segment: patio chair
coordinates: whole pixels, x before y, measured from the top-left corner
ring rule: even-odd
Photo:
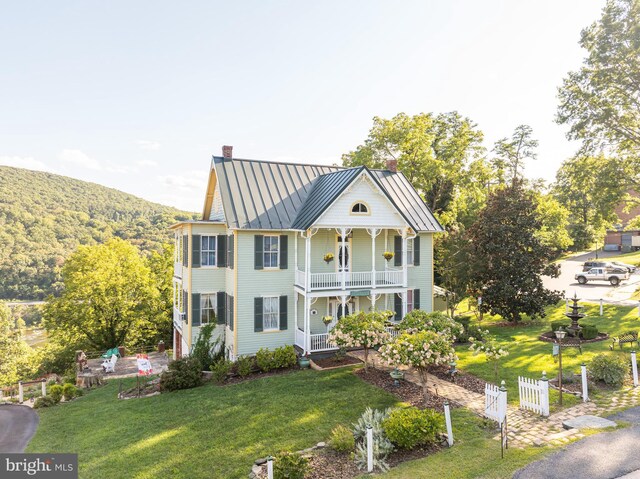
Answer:
[[[114,353],[109,360],[105,360],[102,364],[102,367],[105,373],[113,373],[117,362],[117,357]]]
[[[102,358],[107,359],[111,358],[111,356],[115,355],[116,357],[120,357],[120,355],[119,348],[115,347],[108,350],[103,354],[101,356]]]

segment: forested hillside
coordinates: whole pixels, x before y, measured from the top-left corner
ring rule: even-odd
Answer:
[[[120,191],[95,184],[53,174],[10,167],[0,166],[0,299],[42,299],[60,288],[59,270],[67,255],[79,245],[101,243],[112,237],[119,237],[131,241],[144,251],[149,251],[172,239],[167,227],[176,221],[192,218],[192,214],[150,202]]]

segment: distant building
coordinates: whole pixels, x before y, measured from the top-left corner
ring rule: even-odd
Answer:
[[[626,226],[631,220],[640,215],[640,205],[633,206],[629,211],[625,211],[625,204],[621,203],[616,207],[615,212],[620,219],[620,223],[614,229],[607,231],[604,241],[604,251],[616,251],[627,252],[640,249],[640,237],[635,240],[632,238],[640,236],[640,230],[635,230],[625,231]],[[640,198],[640,195],[634,191],[628,192],[632,197]]]

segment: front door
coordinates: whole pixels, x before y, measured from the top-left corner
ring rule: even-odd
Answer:
[[[338,260],[336,265],[338,273],[343,271],[347,272],[347,273],[351,271],[351,248],[352,240],[351,235],[347,236],[345,242],[343,243],[341,235],[337,235],[337,252],[336,256]]]
[[[341,317],[346,316],[355,312],[358,310],[358,298],[353,298],[348,301],[345,305],[346,310],[343,314],[342,304],[340,300],[331,300],[329,303],[329,315],[333,316],[333,320],[328,326],[328,330],[331,330],[333,327]]]

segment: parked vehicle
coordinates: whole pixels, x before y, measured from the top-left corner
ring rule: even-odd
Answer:
[[[593,268],[586,272],[580,272],[575,275],[575,279],[581,284],[585,284],[589,281],[609,281],[611,285],[618,285],[622,281],[626,280],[630,277],[628,271],[618,272],[610,272],[605,269],[607,268]]]
[[[614,266],[610,262],[598,261],[588,261],[583,264],[583,272],[587,272],[593,268],[600,268],[613,269]]]
[[[619,262],[614,261],[610,263],[616,267],[618,267],[626,269],[629,273],[634,273],[636,269],[636,266]]]

